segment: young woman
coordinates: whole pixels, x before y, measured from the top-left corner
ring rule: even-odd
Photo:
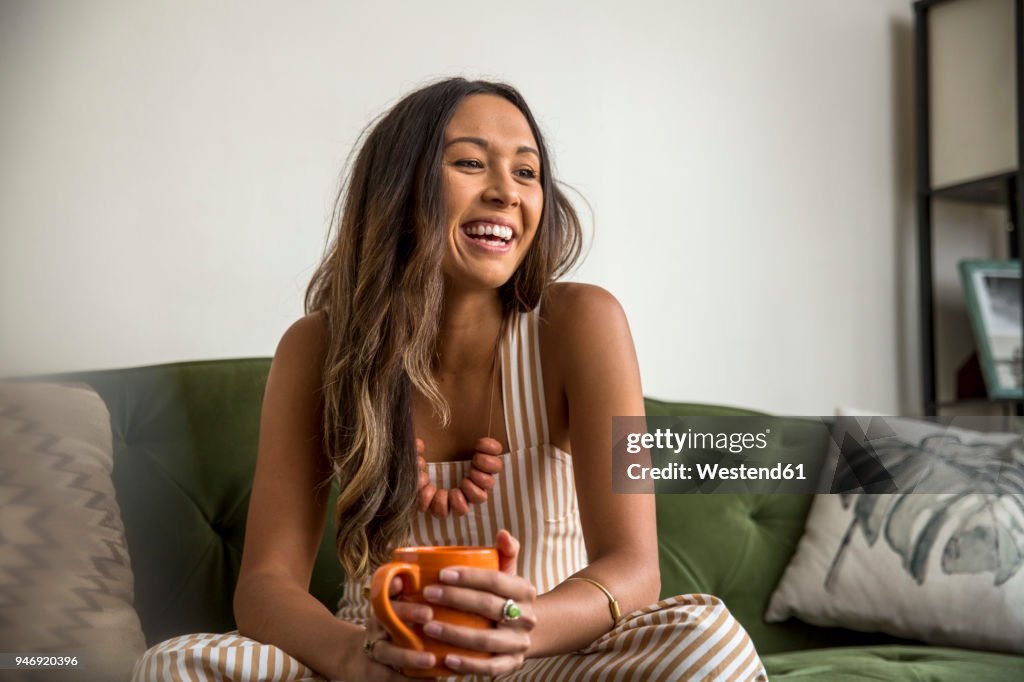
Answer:
[[[154,647],[136,669],[137,680],[159,679],[170,664],[182,679],[274,679],[401,680],[400,668],[431,668],[435,656],[395,646],[374,619],[363,593],[373,570],[399,545],[497,545],[501,571],[463,570],[427,600],[484,615],[498,626],[482,633],[434,622],[429,606],[399,604],[401,618],[422,624],[435,638],[495,655],[486,659],[446,659],[444,664],[462,674],[511,680],[586,680],[608,671],[635,680],[766,680],[752,642],[718,599],[691,594],[660,601],[654,496],[611,494],[611,417],[644,414],[638,364],[625,316],[616,299],[598,287],[554,282],[577,260],[581,238],[578,217],[556,183],[543,137],[521,94],[504,84],[451,78],[409,94],[379,121],[365,139],[338,205],[337,234],[307,293],[307,314],[286,332],[275,355],[266,388],[258,458],[235,608],[239,634],[183,636]],[[336,615],[307,592],[327,512],[335,515],[338,556],[349,578]],[[334,478],[341,488],[336,507],[328,511],[326,482]]]

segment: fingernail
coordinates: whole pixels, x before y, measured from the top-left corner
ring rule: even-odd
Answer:
[[[441,634],[443,629],[439,623],[435,621],[431,621],[425,625],[423,629],[426,634],[430,636],[435,637]]]
[[[433,601],[440,599],[443,592],[442,588],[435,585],[429,585],[424,588],[422,592],[424,598]]]
[[[442,581],[449,582],[456,582],[459,578],[459,573],[456,569],[446,568],[439,571],[439,577]]]
[[[427,608],[419,609],[415,612],[415,620],[423,624],[427,623],[431,621],[433,617],[433,613],[431,609]]]
[[[427,653],[420,653],[415,658],[415,664],[419,666],[424,668],[428,668],[433,667],[435,662],[433,654]]]
[[[453,669],[457,669],[462,666],[462,661],[459,657],[452,655],[448,655],[445,659],[445,663],[449,668]]]

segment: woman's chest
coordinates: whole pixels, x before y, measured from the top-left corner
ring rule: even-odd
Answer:
[[[469,460],[473,455],[475,442],[484,437],[494,438],[501,444],[503,453],[510,450],[509,428],[515,429],[526,417],[518,407],[517,398],[527,384],[543,393],[543,400],[538,406],[546,416],[549,442],[565,452],[571,452],[568,425],[568,413],[563,384],[553,344],[541,334],[539,346],[541,363],[538,369],[540,376],[531,377],[525,367],[513,364],[488,377],[484,374],[449,374],[436,377],[439,389],[450,410],[450,422],[446,427],[431,403],[418,391],[414,392],[412,407],[415,435],[425,443],[425,458],[432,462]]]
[[[503,452],[508,450],[508,442],[503,411],[500,380],[496,372],[491,381],[485,376],[462,376],[452,375],[436,377],[439,390],[447,405],[450,417],[449,423],[444,425],[440,416],[431,403],[419,392],[415,392],[412,403],[413,423],[416,436],[424,442],[426,460],[434,462],[468,460],[473,456],[476,441],[484,437],[494,438],[501,443]]]

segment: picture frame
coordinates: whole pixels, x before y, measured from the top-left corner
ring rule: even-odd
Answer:
[[[1024,363],[1022,359],[1022,322],[1021,267],[1019,260],[966,260],[960,262],[959,267],[970,319],[977,344],[979,362],[989,399],[1024,399]]]

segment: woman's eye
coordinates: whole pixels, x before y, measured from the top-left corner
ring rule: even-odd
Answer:
[[[533,169],[529,168],[523,168],[516,171],[516,173],[521,177],[529,179],[537,179],[537,173]]]
[[[454,162],[454,165],[457,166],[471,168],[476,168],[478,169],[483,167],[482,163],[475,159],[462,159]]]

